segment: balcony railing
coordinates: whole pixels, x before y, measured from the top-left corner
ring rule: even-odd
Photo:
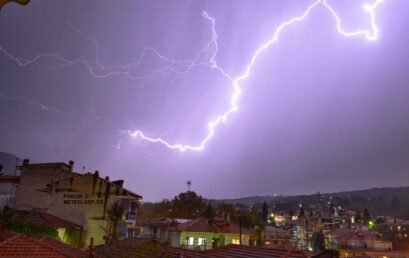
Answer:
[[[128,212],[126,215],[126,220],[129,221],[136,221],[136,214],[133,214]]]

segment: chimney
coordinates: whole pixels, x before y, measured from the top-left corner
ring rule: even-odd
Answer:
[[[28,159],[24,159],[23,162],[23,164],[21,165],[25,166],[29,165],[29,161],[31,160]]]
[[[121,187],[123,187],[124,180],[120,179],[121,180],[116,180],[112,182],[112,183]]]
[[[96,177],[99,177],[99,171],[97,169],[94,174]]]
[[[73,172],[74,162],[75,161],[70,160],[69,163],[69,171],[72,172]]]
[[[105,179],[107,181],[109,181],[109,176],[106,176]]]

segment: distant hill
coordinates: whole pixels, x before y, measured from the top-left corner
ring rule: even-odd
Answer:
[[[352,209],[362,212],[364,208],[369,209],[371,213],[378,215],[390,215],[401,218],[409,218],[409,187],[385,187],[381,188],[375,188],[363,190],[347,191],[341,192],[291,196],[255,196],[232,199],[228,199],[208,200],[215,204],[222,203],[231,203],[236,205],[259,206],[265,201],[270,207],[274,207],[278,210],[297,210],[299,204],[307,205],[318,204],[325,204],[330,202],[337,206],[341,206],[347,209]]]

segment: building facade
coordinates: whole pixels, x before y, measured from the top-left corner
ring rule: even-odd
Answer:
[[[150,237],[163,243],[167,243],[173,247],[178,247],[199,250],[208,250],[223,246],[232,244],[249,246],[251,236],[257,234],[254,231],[243,227],[240,230],[240,226],[225,220],[217,219],[198,218],[193,220],[180,223],[176,220],[164,219],[153,221],[145,222],[141,224],[141,237],[145,238]]]
[[[18,210],[47,213],[57,217],[74,223],[82,227],[82,233],[79,240],[72,240],[64,232],[60,232],[68,242],[78,242],[80,246],[88,246],[92,237],[94,245],[102,244],[113,239],[119,239],[134,236],[136,217],[136,208],[142,196],[123,188],[124,180],[110,181],[108,177],[104,178],[100,177],[99,172],[82,174],[73,172],[73,167],[74,163],[71,160],[68,165],[64,163],[53,163],[31,164],[26,159],[20,168],[21,170],[21,176],[17,191],[15,208]]]

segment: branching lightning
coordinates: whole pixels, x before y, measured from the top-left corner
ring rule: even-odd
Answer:
[[[23,60],[16,57],[0,46],[0,52],[20,66],[26,66],[34,64],[43,58],[55,58],[61,64],[46,69],[55,69],[70,65],[82,65],[86,67],[91,75],[95,78],[103,79],[114,76],[124,76],[131,80],[136,80],[142,85],[148,81],[167,74],[177,74],[183,77],[189,73],[194,66],[205,66],[217,71],[231,83],[233,91],[230,100],[230,108],[208,122],[207,127],[208,131],[204,138],[196,145],[175,143],[171,143],[161,138],[157,138],[149,136],[140,130],[127,130],[122,132],[133,137],[137,137],[145,141],[155,143],[159,143],[171,149],[175,149],[181,151],[191,150],[192,151],[201,151],[205,149],[206,145],[215,134],[217,127],[228,120],[231,115],[238,110],[237,102],[241,94],[240,83],[248,78],[259,56],[274,43],[279,41],[279,37],[285,29],[293,24],[303,21],[311,12],[311,11],[319,6],[326,8],[335,20],[337,32],[345,37],[362,36],[367,40],[372,41],[378,39],[379,30],[375,22],[376,16],[375,11],[384,0],[375,0],[372,5],[364,5],[364,11],[368,12],[370,16],[371,30],[345,31],[342,27],[342,22],[338,15],[328,2],[327,0],[317,0],[308,6],[302,14],[284,22],[276,28],[271,38],[257,49],[246,66],[243,73],[237,77],[233,77],[227,73],[217,64],[216,59],[218,52],[218,47],[215,18],[209,16],[207,12],[203,12],[203,17],[209,21],[211,25],[212,37],[205,47],[191,60],[176,60],[165,57],[153,48],[145,47],[139,59],[135,62],[124,65],[103,66],[99,61],[99,54],[100,48],[98,41],[84,34],[70,22],[64,23],[86,40],[90,41],[94,44],[96,51],[96,55],[95,66],[90,64],[87,60],[81,59],[68,59],[56,53],[50,53],[40,54],[27,60]],[[145,75],[135,75],[130,70],[135,67],[139,66],[149,52],[167,64]],[[0,94],[0,97],[10,100],[21,100],[27,103],[37,105],[43,109],[47,110],[60,112],[60,110],[50,109],[40,103],[34,102],[22,97],[10,98]],[[201,57],[206,53],[211,53],[210,59],[206,62],[201,61]]]
[[[57,113],[61,113],[62,112],[61,110],[46,106],[38,102],[32,101],[26,98],[21,96],[15,97],[9,97],[2,94],[0,94],[0,98],[11,101],[21,101],[27,104],[35,106],[41,109],[41,110],[50,111]]]
[[[332,7],[328,4],[327,0],[318,0],[311,4],[302,15],[293,18],[281,24],[276,30],[272,38],[258,48],[252,57],[243,74],[233,79],[231,76],[224,72],[222,68],[218,66],[215,60],[217,53],[217,35],[215,29],[215,19],[209,16],[204,12],[203,16],[211,22],[212,26],[212,42],[215,46],[215,50],[213,55],[210,60],[213,68],[221,72],[224,76],[230,80],[233,86],[233,93],[230,102],[230,109],[229,109],[208,123],[208,134],[198,145],[178,144],[172,144],[160,138],[154,138],[146,136],[142,131],[138,130],[133,132],[128,131],[129,134],[134,137],[140,137],[141,139],[155,143],[160,143],[171,149],[177,149],[181,151],[191,150],[194,151],[203,151],[208,141],[214,136],[216,127],[223,122],[226,122],[229,116],[238,110],[237,102],[238,98],[241,93],[239,82],[249,77],[252,68],[260,54],[274,43],[279,40],[279,36],[284,29],[288,26],[301,21],[305,19],[314,8],[320,4],[324,5],[332,14],[336,21],[338,33],[348,37],[353,36],[364,35],[367,40],[376,40],[378,37],[378,29],[375,23],[375,10],[383,0],[378,0],[372,5],[364,5],[364,10],[370,13],[371,19],[372,32],[370,31],[360,30],[352,32],[347,32],[342,29],[341,22],[339,17]]]

